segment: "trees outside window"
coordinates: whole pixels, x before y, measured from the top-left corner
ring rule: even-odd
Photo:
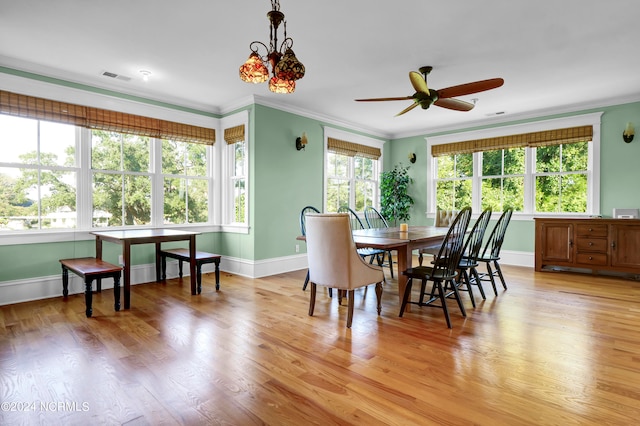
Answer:
[[[162,140],[162,162],[164,185],[164,195],[163,218],[164,224],[200,223],[208,221],[208,201],[209,185],[206,149],[206,145],[166,140]]]
[[[75,126],[9,116],[0,114],[0,143],[3,147],[3,154],[0,161],[0,230],[9,231],[76,228],[77,224],[76,196],[78,167],[76,167],[76,152],[77,134]]]
[[[510,206],[515,212],[527,215],[599,214],[599,186],[600,112],[542,122],[535,122],[518,125],[427,138],[431,169],[427,182],[429,212],[434,213],[437,208],[459,210],[468,204],[477,212],[490,207],[496,213]]]
[[[209,205],[211,178],[209,157],[211,149],[209,145],[164,140],[104,130],[89,130],[71,125],[0,114],[0,143],[5,147],[0,162],[0,231],[17,231],[80,228],[141,226],[153,225],[155,216],[157,224],[192,224],[209,222]],[[86,156],[78,155],[85,146]],[[157,200],[153,200],[153,194],[158,194]],[[76,206],[86,206],[84,210]]]
[[[150,138],[113,132],[92,130],[92,149],[91,153],[93,198],[92,227],[109,226],[136,226],[147,225],[151,223],[151,192],[152,182],[150,168]]]

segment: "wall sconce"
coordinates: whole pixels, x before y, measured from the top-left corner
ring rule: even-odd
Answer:
[[[415,163],[416,161],[416,154],[412,152],[408,154],[408,158],[411,163]]]
[[[305,149],[305,147],[308,142],[307,137],[305,132],[303,132],[301,137],[297,137],[295,141],[295,145],[297,150],[299,151],[300,150]]]
[[[634,136],[634,128],[631,122],[628,122],[623,132],[623,138],[624,142],[629,143],[633,140]]]

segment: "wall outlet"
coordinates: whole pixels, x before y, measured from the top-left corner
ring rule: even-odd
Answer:
[[[124,262],[123,255],[119,255],[118,258],[118,264],[122,266],[124,266]]]
[[[295,252],[298,253],[299,253],[300,249],[299,244],[296,244],[295,248]]]

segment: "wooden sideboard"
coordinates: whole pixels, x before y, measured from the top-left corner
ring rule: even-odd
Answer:
[[[587,218],[563,219],[535,218],[535,271],[542,271],[551,267],[560,267],[570,269],[585,269],[595,273],[602,271],[611,271],[634,274],[640,274],[640,219],[611,219]]]

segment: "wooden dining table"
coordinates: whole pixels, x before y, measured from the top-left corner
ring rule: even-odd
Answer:
[[[130,260],[131,254],[131,245],[152,243],[155,244],[156,273],[156,281],[160,280],[161,259],[160,252],[162,242],[177,241],[188,241],[190,254],[190,270],[191,292],[192,296],[196,294],[197,283],[196,262],[195,258],[196,248],[196,236],[200,232],[195,232],[166,229],[130,229],[132,230],[102,231],[91,232],[96,238],[96,259],[102,259],[102,242],[106,241],[122,245],[123,247],[123,257],[124,269],[123,273],[124,309],[130,309],[131,264]]]
[[[399,302],[401,306],[408,279],[402,272],[411,267],[413,258],[412,251],[422,248],[429,247],[442,243],[449,229],[448,227],[423,226],[409,226],[407,231],[401,231],[399,227],[377,228],[362,229],[353,231],[353,238],[355,243],[358,248],[368,247],[386,250],[397,250],[397,257],[398,273],[397,275]]]

